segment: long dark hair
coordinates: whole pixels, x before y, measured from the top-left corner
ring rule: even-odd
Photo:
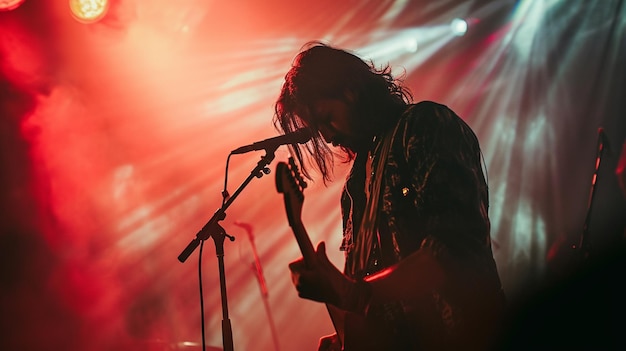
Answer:
[[[309,127],[301,117],[312,110],[315,103],[321,99],[344,99],[347,91],[356,96],[355,106],[361,111],[370,111],[362,117],[371,116],[376,120],[363,120],[362,123],[374,123],[382,128],[399,117],[398,111],[402,110],[413,100],[410,91],[402,85],[400,80],[393,77],[389,64],[377,69],[372,62],[366,62],[350,52],[332,47],[317,40],[306,44],[294,60],[291,68],[286,75],[279,97],[275,104],[274,127],[285,134],[301,128]],[[303,153],[307,154],[312,158],[320,172],[325,183],[331,180],[333,162],[336,155],[325,142],[318,131],[314,130],[314,136],[310,142],[291,148],[305,176],[312,179],[303,161]],[[345,162],[351,161],[355,155],[351,150],[341,147]]]

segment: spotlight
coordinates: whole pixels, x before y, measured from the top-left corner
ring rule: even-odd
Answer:
[[[97,21],[104,17],[108,10],[109,4],[108,0],[69,0],[70,9],[73,16],[77,21],[84,23],[92,23]]]
[[[452,20],[450,24],[450,28],[453,34],[457,36],[462,36],[466,33],[468,28],[468,24],[466,20],[458,18],[456,18]]]
[[[13,10],[20,6],[25,0],[0,0],[0,11],[8,11]]]
[[[466,19],[458,18],[454,18],[450,23],[450,29],[453,35],[458,36],[464,36],[468,30],[472,30],[481,22],[480,19],[473,17],[469,18],[464,18]]]

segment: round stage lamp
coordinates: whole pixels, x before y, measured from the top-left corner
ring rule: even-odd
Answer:
[[[456,18],[452,20],[450,24],[450,28],[453,34],[457,36],[464,36],[468,29],[468,23],[465,19]]]
[[[106,14],[108,10],[109,4],[109,0],[70,0],[69,3],[71,12],[74,18],[78,21],[84,23],[93,23],[98,21],[103,18]]]

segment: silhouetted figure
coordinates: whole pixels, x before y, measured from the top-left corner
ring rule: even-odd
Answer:
[[[327,260],[324,242],[318,246],[313,263],[297,260],[288,265],[300,297],[326,303],[348,312],[346,322],[338,327],[340,333],[320,339],[319,350],[339,350],[343,344],[346,350],[484,350],[499,321],[505,301],[491,247],[488,211],[488,190],[482,168],[482,156],[477,137],[468,125],[446,106],[432,102],[411,103],[412,95],[391,75],[389,66],[378,69],[349,52],[318,43],[313,43],[298,55],[287,75],[276,105],[275,124],[285,133],[308,127],[315,136],[306,145],[293,145],[292,150],[304,175],[309,176],[304,156],[309,156],[325,181],[329,181],[336,151],[353,162],[351,173],[346,181],[341,201],[344,228],[342,249],[346,254],[345,266],[342,273]]]

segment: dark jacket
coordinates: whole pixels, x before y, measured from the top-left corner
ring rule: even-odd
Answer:
[[[378,318],[390,325],[407,350],[456,348],[462,345],[465,350],[482,348],[504,308],[504,297],[491,248],[488,212],[488,190],[482,168],[482,157],[477,137],[466,123],[447,107],[433,102],[422,102],[408,107],[395,125],[374,138],[370,152],[357,154],[352,170],[347,179],[341,199],[344,230],[342,250],[346,251],[346,274],[358,279],[392,265],[419,249],[426,248],[432,252],[446,272],[446,284],[440,291],[433,291],[430,297],[418,297],[411,301],[397,301],[371,308],[368,318]],[[372,234],[363,241],[363,219],[368,197],[374,198]],[[418,335],[427,332],[430,341],[420,340]]]

